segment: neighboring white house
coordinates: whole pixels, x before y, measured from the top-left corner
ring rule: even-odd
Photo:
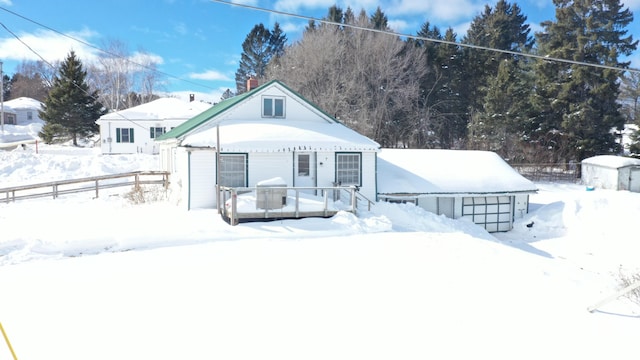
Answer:
[[[621,190],[626,190],[634,192],[640,192],[640,159],[631,158],[611,155],[602,155],[592,157],[582,160],[581,165],[581,176],[582,182],[586,185],[604,189]]]
[[[486,151],[456,150],[392,149],[383,149],[378,155],[378,199],[384,201],[413,203],[431,212],[453,218],[466,218],[475,223],[482,226],[489,232],[507,231],[512,229],[514,219],[523,217],[528,211],[529,195],[538,192],[535,184],[523,177],[495,153]]]
[[[101,116],[96,122],[100,128],[101,149],[103,154],[139,153],[158,154],[158,148],[153,139],[174,128],[200,113],[210,108],[210,104],[194,101],[188,102],[175,98],[161,98],[129,109],[112,112]]]
[[[224,101],[211,108],[156,139],[160,148],[161,168],[171,172],[171,184],[180,196],[181,204],[188,209],[216,207],[216,184],[234,187],[252,187],[267,179],[280,178],[288,187],[330,187],[336,184],[358,186],[361,194],[373,200],[376,196],[376,155],[380,147],[376,142],[348,128],[279,81],[272,81],[247,92]],[[217,160],[217,147],[220,151],[220,165]]]
[[[14,125],[22,125],[34,122],[40,122],[44,121],[39,116],[39,112],[42,108],[42,102],[28,97],[21,97],[4,102],[4,110],[7,114],[7,108],[15,114],[15,120]],[[5,124],[7,124],[7,119],[5,114]]]

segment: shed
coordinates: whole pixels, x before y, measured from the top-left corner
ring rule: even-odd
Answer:
[[[380,200],[392,202],[411,202],[431,212],[453,218],[465,218],[483,227],[490,232],[507,231],[512,228],[514,219],[523,217],[528,211],[529,195],[538,192],[535,184],[522,176],[495,153],[486,151],[426,149],[385,149],[378,155],[378,196]]]
[[[176,98],[161,98],[150,102],[123,110],[111,112],[100,117],[96,122],[100,126],[101,148],[103,154],[141,153],[156,154],[160,151],[154,139],[169,131],[212,106],[211,104],[194,101],[189,102]]]
[[[350,129],[282,83],[274,80],[249,91],[223,101],[156,139],[159,146],[162,169],[171,172],[172,187],[180,202],[188,209],[216,207],[216,184],[231,187],[253,187],[266,180],[276,178],[289,187],[330,187],[338,184],[346,186],[357,186],[361,194],[374,201],[376,194],[376,155],[380,148],[376,142]],[[217,155],[218,149],[220,153],[220,164]]]
[[[581,164],[582,168],[581,179],[584,184],[596,188],[618,190],[626,190],[634,192],[640,192],[640,159],[610,155],[599,155],[582,160]]]

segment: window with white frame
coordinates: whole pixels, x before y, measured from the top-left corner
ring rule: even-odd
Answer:
[[[336,182],[341,185],[352,185],[361,186],[361,153],[336,153]]]
[[[27,118],[28,120],[32,120],[33,118],[33,113],[30,111],[28,111],[27,114]]]
[[[310,174],[310,154],[298,154],[298,176],[309,176]]]
[[[262,116],[264,117],[285,118],[285,97],[274,97],[264,96],[262,99]]]
[[[165,133],[165,128],[161,127],[151,127],[150,130],[150,138],[153,139],[160,136]]]
[[[220,176],[219,183],[221,186],[234,187],[246,187],[247,162],[247,158],[246,154],[220,154]]]
[[[119,143],[133,143],[134,141],[134,129],[132,128],[116,128],[116,142]]]

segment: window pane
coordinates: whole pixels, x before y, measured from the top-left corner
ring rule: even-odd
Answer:
[[[220,185],[231,187],[245,187],[245,168],[246,170],[245,162],[246,156],[242,154],[238,154],[236,155],[221,155],[220,162],[221,160],[220,169]]]
[[[298,176],[309,176],[310,172],[310,155],[308,154],[299,154],[298,157]]]
[[[284,117],[284,99],[274,99],[275,104],[274,115],[276,117]]]
[[[360,154],[337,154],[336,173],[336,180],[342,185],[360,185]]]
[[[129,130],[128,128],[119,129],[121,130],[121,142],[125,143],[129,143]]]
[[[264,98],[263,101],[263,116],[268,117],[274,116],[273,115],[273,104],[272,100],[274,100],[269,98]]]

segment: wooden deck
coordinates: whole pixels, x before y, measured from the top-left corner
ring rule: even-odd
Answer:
[[[236,225],[241,222],[263,221],[289,219],[298,219],[312,217],[328,218],[341,211],[357,212],[358,202],[365,202],[368,208],[372,202],[357,193],[357,187],[323,187],[303,188],[281,187],[255,188],[239,188],[219,187],[218,210],[225,221],[232,225]]]

